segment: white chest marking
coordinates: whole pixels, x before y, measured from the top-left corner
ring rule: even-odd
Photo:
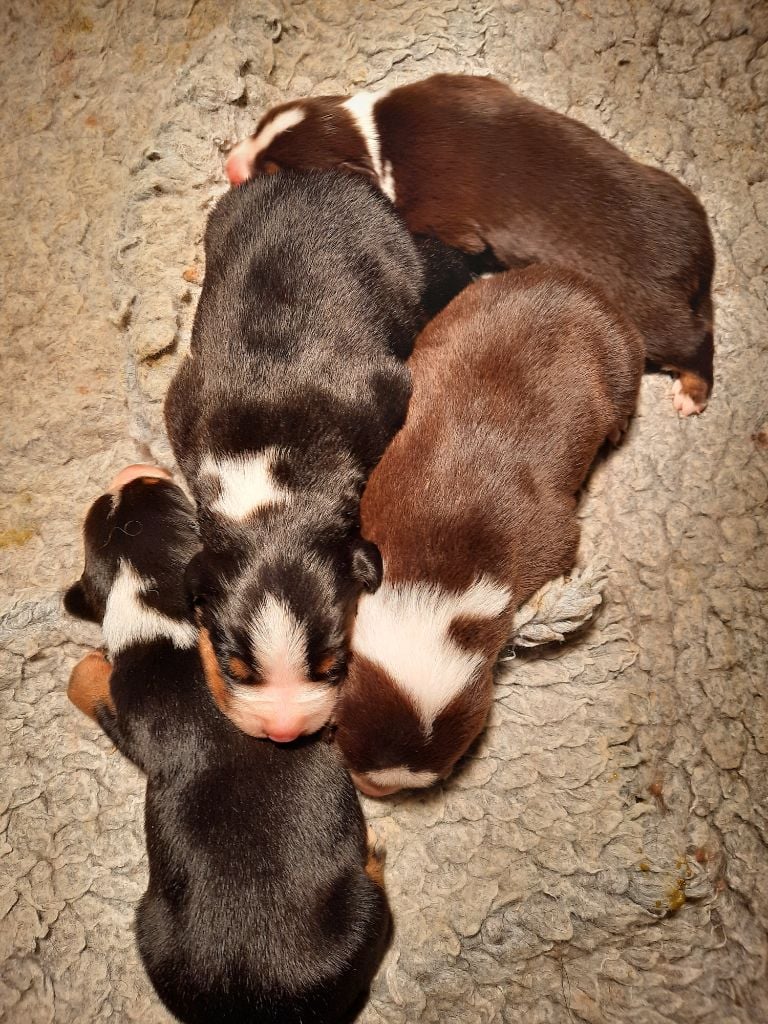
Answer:
[[[382,160],[380,138],[376,124],[374,108],[377,102],[388,94],[389,90],[382,90],[374,92],[366,91],[355,94],[342,104],[352,117],[363,137],[370,159],[378,180],[379,186],[393,203],[396,199],[394,179],[391,162],[387,161],[385,166]]]
[[[188,649],[195,645],[198,631],[192,623],[175,619],[149,607],[139,600],[140,596],[149,592],[157,585],[151,578],[142,578],[128,562],[121,560],[118,572],[107,600],[106,610],[102,625],[102,632],[110,657],[133,645],[160,640],[168,640],[178,649]]]
[[[510,602],[511,591],[483,575],[467,590],[461,593],[448,592],[439,587],[426,584],[391,585],[385,581],[374,594],[365,594],[360,598],[352,639],[352,650],[382,667],[414,702],[425,730],[429,735],[435,718],[469,683],[485,659],[482,653],[466,651],[448,633],[452,624],[458,618],[492,619],[499,616]]]
[[[284,453],[281,449],[273,446],[256,454],[215,459],[209,453],[200,466],[200,475],[209,475],[217,478],[220,486],[220,495],[211,505],[212,510],[234,520],[242,521],[253,513],[267,505],[277,503],[290,503],[294,497],[291,492],[276,482],[273,475],[274,462]]]
[[[269,147],[277,136],[300,124],[306,117],[306,112],[300,105],[283,111],[265,125],[263,129],[249,141],[248,154],[252,160]]]

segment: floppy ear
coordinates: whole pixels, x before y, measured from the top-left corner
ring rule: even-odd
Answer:
[[[210,575],[202,549],[192,557],[186,568],[184,576],[185,589],[194,607],[198,608],[206,604],[211,594]]]
[[[86,593],[81,579],[76,582],[66,591],[63,601],[65,610],[71,615],[78,618],[97,623],[100,621]]]
[[[353,580],[363,589],[369,593],[375,592],[381,584],[383,572],[383,564],[381,555],[377,546],[371,542],[360,538],[355,542],[352,553],[352,561],[351,572]]]

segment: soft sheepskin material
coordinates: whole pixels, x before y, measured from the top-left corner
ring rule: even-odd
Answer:
[[[289,97],[398,84],[440,70],[495,74],[527,95],[586,122],[639,158],[677,174],[699,194],[710,215],[717,248],[716,384],[710,406],[701,418],[678,421],[665,376],[645,378],[639,412],[622,447],[596,466],[582,505],[582,566],[606,566],[604,599],[592,623],[562,644],[519,650],[506,663],[489,729],[461,772],[433,792],[365,805],[388,852],[387,879],[398,931],[362,1022],[396,1024],[751,1024],[768,1019],[766,968],[768,912],[767,524],[768,438],[766,399],[768,192],[765,147],[768,100],[768,8],[758,0],[617,2],[471,0],[152,0],[51,3],[10,1],[0,10],[3,201],[1,208],[4,457],[0,505],[2,775],[0,779],[0,1018],[14,1024],[168,1021],[140,968],[131,932],[132,912],[145,884],[141,778],[65,700],[68,671],[99,632],[62,616],[59,594],[80,570],[80,526],[86,507],[121,463],[169,458],[160,416],[164,390],[187,345],[201,274],[201,238],[207,209],[225,187],[222,152],[252,127],[265,107]],[[590,614],[601,571],[592,569],[586,591],[544,595],[519,619],[524,640],[555,639],[574,616]]]

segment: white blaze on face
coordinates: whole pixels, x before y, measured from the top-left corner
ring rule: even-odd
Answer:
[[[473,679],[486,657],[481,653],[464,650],[450,635],[451,624],[458,619],[495,619],[506,609],[512,596],[510,590],[483,575],[466,592],[447,592],[438,586],[423,583],[394,585],[384,582],[375,593],[360,596],[351,645],[354,654],[362,656],[384,669],[414,704],[425,732],[429,736],[435,718]]]
[[[279,113],[271,120],[255,135],[240,142],[230,151],[225,167],[228,179],[234,185],[238,185],[252,177],[254,164],[259,154],[268,149],[276,137],[298,125],[306,118],[306,111],[298,104]]]
[[[252,686],[238,684],[232,687],[232,717],[243,731],[256,736],[267,736],[284,741],[315,732],[327,722],[335,704],[336,695],[335,688],[308,680],[307,645],[305,628],[285,603],[273,595],[267,595],[251,619],[249,634],[254,662],[259,666],[262,681]]]
[[[193,647],[197,639],[197,630],[192,623],[170,617],[145,605],[139,598],[157,587],[152,578],[143,578],[129,562],[121,559],[118,571],[108,597],[102,627],[102,633],[111,658],[130,646],[161,640],[169,640],[175,648],[186,649]]]
[[[255,512],[270,504],[283,503],[290,504],[293,499],[292,492],[282,486],[274,479],[273,471],[276,460],[285,455],[285,451],[273,446],[256,454],[217,458],[209,454],[204,459],[199,470],[200,476],[210,476],[216,478],[220,486],[220,495],[211,505],[211,510],[237,521],[242,521]]]
[[[363,138],[380,187],[393,203],[396,199],[394,179],[391,162],[387,161],[385,166],[382,160],[380,139],[375,117],[375,107],[378,101],[387,95],[390,90],[381,90],[373,92],[366,91],[355,94],[343,103],[342,107],[350,114]]]

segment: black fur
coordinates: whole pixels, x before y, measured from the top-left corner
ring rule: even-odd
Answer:
[[[352,1021],[364,1005],[371,979],[383,955],[391,923],[384,893],[364,872],[367,850],[364,822],[356,794],[335,747],[320,736],[284,746],[250,738],[238,730],[216,709],[205,683],[197,648],[179,650],[163,639],[129,647],[114,656],[110,684],[113,709],[103,703],[96,708],[96,719],[118,748],[147,775],[145,828],[149,861],[149,885],[137,911],[136,932],[140,953],[150,979],[167,1008],[181,1020],[193,1024],[323,1024]],[[68,608],[100,620],[121,559],[143,576],[156,579],[151,605],[171,617],[190,620],[182,569],[200,545],[193,508],[179,488],[167,481],[136,480],[124,487],[117,509],[108,494],[96,501],[85,522],[86,569],[69,593]]]
[[[260,666],[246,636],[249,618],[268,593],[277,597],[305,626],[307,676],[336,683],[344,672],[347,615],[361,588],[378,586],[377,570],[359,539],[359,501],[364,482],[404,420],[410,393],[410,376],[404,364],[420,324],[469,282],[472,270],[466,257],[431,239],[415,243],[388,200],[366,180],[335,172],[264,176],[224,195],[210,216],[205,237],[206,273],[194,323],[190,359],[185,360],[171,385],[165,407],[167,429],[178,462],[197,500],[203,549],[188,577],[224,673],[232,656],[248,664],[258,679]],[[199,473],[207,452],[218,458],[257,453],[271,446],[282,450],[272,476],[294,496],[290,506],[270,505],[241,522],[232,522],[211,508],[220,492],[216,478]]]

